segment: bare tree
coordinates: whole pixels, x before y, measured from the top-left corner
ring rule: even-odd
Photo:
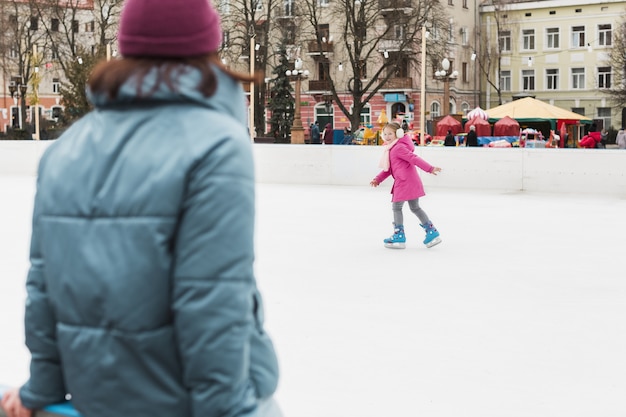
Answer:
[[[276,18],[275,15],[280,15],[279,5],[284,4],[280,0],[268,0],[264,2],[257,0],[235,0],[229,3],[223,3],[220,7],[220,12],[225,30],[225,41],[221,49],[222,58],[229,62],[248,61],[248,71],[253,67],[250,59],[252,52],[250,48],[254,48],[254,72],[272,73],[271,63],[274,59],[275,52],[271,46],[279,44],[281,37],[275,32],[280,25],[281,20]],[[255,135],[261,137],[264,133],[266,124],[264,111],[266,102],[267,87],[264,83],[254,89],[254,117]]]
[[[85,87],[89,74],[97,62],[105,58],[108,49],[113,42],[123,2],[122,0],[95,0],[92,5],[85,6],[85,2],[81,2],[77,0],[40,0],[35,2],[45,38],[45,49],[48,56],[53,57],[62,79],[60,91],[66,111],[66,120],[70,121],[80,117],[90,110]]]
[[[27,2],[14,0],[2,3],[2,45],[3,57],[2,61],[4,74],[9,75],[14,83],[27,86],[33,76],[36,67],[40,65],[36,58],[36,50],[37,46],[45,43],[45,35],[39,29],[40,22],[38,15],[36,2],[32,0]],[[26,121],[26,95],[17,90],[15,92],[20,94],[20,117],[22,121]]]
[[[419,71],[422,26],[426,26],[431,32],[440,27],[446,27],[449,18],[438,0],[415,1],[407,0],[339,0],[331,3],[326,7],[321,7],[319,0],[305,0],[302,4],[303,9],[300,14],[306,19],[308,32],[303,35],[308,36],[317,51],[322,52],[318,57],[319,78],[325,80],[328,91],[343,113],[350,121],[353,131],[359,127],[361,111],[382,87],[383,89],[390,79],[408,76]],[[327,44],[329,35],[326,31],[326,22],[338,23],[340,28],[331,28],[329,32],[340,33],[339,41],[333,44],[333,66],[342,63],[342,72],[331,67]],[[445,55],[448,45],[446,41],[433,43],[429,48],[429,57],[436,63]],[[339,93],[347,90],[352,98],[351,108],[339,98]]]
[[[486,30],[481,31],[480,36],[482,48],[478,52],[477,60],[478,66],[483,77],[491,88],[495,91],[498,97],[498,105],[502,105],[501,64],[501,59],[503,51],[511,49],[512,35],[510,31],[510,26],[507,22],[507,12],[508,6],[514,1],[510,0],[492,0],[490,5],[494,8],[492,16],[495,24],[495,35]],[[490,103],[486,103],[488,108]]]
[[[619,107],[626,107],[626,15],[623,15],[620,23],[613,32],[612,46],[608,58],[608,62],[612,70],[612,76],[611,85],[608,92],[615,105]]]

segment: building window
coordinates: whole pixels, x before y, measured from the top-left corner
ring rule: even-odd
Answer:
[[[17,47],[15,45],[11,45],[10,48],[9,54],[10,58],[18,58],[19,54],[18,53]]]
[[[53,47],[50,52],[52,61],[53,60],[57,60],[59,58],[58,53],[58,49],[57,51],[56,47]]]
[[[58,94],[60,93],[60,82],[59,78],[53,78],[52,85],[52,89],[53,93]]]
[[[327,7],[329,4],[329,0],[318,0],[318,5],[323,7]]]
[[[584,107],[574,107],[573,109],[572,107],[572,112],[573,112],[580,115],[585,116],[585,111]]]
[[[468,4],[467,0],[463,0],[462,3],[462,7],[466,9],[468,8]]]
[[[294,16],[294,12],[295,4],[294,0],[284,0],[284,16]]]
[[[499,44],[501,52],[510,52],[511,50],[511,32],[509,31],[501,31],[499,35]]]
[[[58,32],[59,30],[59,19],[53,18],[51,20],[51,25],[50,27],[52,32]]]
[[[253,0],[253,4],[255,9],[255,11],[263,11],[263,1],[261,0]]]
[[[546,89],[549,90],[558,90],[558,76],[559,70],[557,69],[546,69]]]
[[[370,125],[371,123],[371,111],[369,105],[368,105],[361,109],[360,117],[360,121],[361,125]]]
[[[500,90],[503,91],[511,91],[511,72],[508,70],[504,71],[501,71],[500,76]]]
[[[322,24],[318,25],[318,40],[323,43],[324,43],[330,39],[330,31],[329,24]]]
[[[560,47],[559,36],[559,28],[547,28],[546,31],[546,47],[549,49],[557,49]]]
[[[462,81],[466,83],[470,82],[469,81],[468,64],[467,62],[463,62],[462,65]]]
[[[431,112],[431,119],[434,119],[440,116],[441,111],[440,108],[440,104],[437,102],[432,102],[431,105],[430,114]]]
[[[37,17],[33,17],[30,17],[30,27],[29,27],[31,31],[37,31],[38,29],[38,21]]]
[[[85,32],[90,33],[94,32],[95,24],[95,23],[96,22],[93,21],[85,23],[84,28],[85,26]]]
[[[598,25],[598,45],[603,46],[611,46],[612,44],[612,29],[611,24],[600,24],[602,25]]]
[[[611,67],[599,67],[598,70],[598,87],[601,89],[607,89],[611,88]]]
[[[523,42],[522,47],[523,50],[534,50],[535,48],[535,33],[534,29],[526,29],[522,31]]]
[[[572,47],[575,48],[580,47],[584,47],[586,46],[585,39],[585,27],[583,26],[576,26],[572,27]]]
[[[604,128],[608,129],[611,125],[611,108],[605,108],[599,108],[597,109],[598,113],[598,118],[603,120],[603,124]]]
[[[461,105],[461,109],[463,116],[467,116],[470,110],[470,104],[466,102],[463,102]]]
[[[585,69],[583,68],[572,68],[571,72],[572,74],[572,89],[584,89],[585,85]]]
[[[522,90],[525,91],[531,91],[535,89],[535,74],[534,70],[522,70]]]
[[[72,29],[73,33],[78,33],[79,31],[79,21],[77,20],[73,20],[72,23]]]
[[[448,5],[453,6],[454,5],[453,0],[448,0]]]
[[[326,81],[328,78],[327,73],[328,75],[328,62],[326,61],[320,61],[317,63],[318,71],[318,80],[322,81]]]
[[[404,38],[404,26],[400,24],[396,24],[395,26],[394,24],[394,35],[396,40],[403,40]]]
[[[286,40],[287,44],[293,45],[295,44],[296,34],[296,29],[295,25],[296,24],[291,21],[289,23],[284,26],[284,39]]]
[[[358,64],[358,72],[360,75],[360,79],[367,79],[367,62],[364,60],[360,60]]]
[[[461,35],[461,43],[463,46],[467,46],[469,43],[469,35],[468,30],[466,27],[462,27],[460,31]]]

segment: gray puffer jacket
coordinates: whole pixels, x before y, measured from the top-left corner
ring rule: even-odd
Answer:
[[[273,347],[262,326],[262,306],[253,275],[253,238],[255,205],[253,165],[243,92],[240,85],[216,68],[219,85],[215,95],[206,99],[195,89],[200,76],[192,69],[179,76],[175,92],[162,86],[147,99],[138,97],[132,82],[122,87],[118,99],[90,96],[97,108],[73,125],[44,155],[39,166],[31,245],[31,267],[27,278],[26,343],[32,353],[29,381],[19,390],[24,405],[32,409],[63,400],[69,393],[76,408],[86,417],[200,417],[255,416],[258,399],[273,395],[278,381],[277,362]],[[143,89],[152,90],[149,76]]]

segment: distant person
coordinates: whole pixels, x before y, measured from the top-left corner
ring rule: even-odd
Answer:
[[[626,132],[624,129],[620,129],[617,134],[616,139],[616,144],[619,150],[620,149],[626,149]]]
[[[311,126],[311,144],[321,144],[320,135],[319,121],[316,120]]]
[[[327,123],[324,130],[323,135],[323,140],[324,144],[333,144],[334,138],[334,134],[331,123]]]
[[[579,142],[579,146],[582,148],[592,149],[593,148],[598,148],[598,144],[602,143],[601,142],[601,136],[600,132],[594,131],[590,131],[587,135],[583,136]]]
[[[48,147],[39,164],[30,249],[30,267],[26,281],[25,340],[31,355],[29,380],[19,389],[7,390],[1,403],[8,417],[28,417],[46,405],[64,401],[70,393],[73,405],[84,417],[159,416],[184,417],[227,416],[237,417],[280,416],[272,397],[278,382],[277,357],[262,322],[262,303],[254,275],[255,178],[242,81],[253,82],[257,77],[231,72],[223,66],[217,52],[223,40],[219,16],[208,0],[175,0],[125,0],[117,37],[122,58],[100,63],[90,75],[87,93],[95,109],[67,129],[60,139]]]
[[[419,218],[421,227],[425,230],[426,236],[423,243],[429,248],[441,243],[440,235],[426,213],[419,205],[419,198],[425,195],[423,184],[415,167],[437,176],[441,168],[433,166],[415,154],[413,142],[396,121],[385,125],[383,130],[384,152],[380,162],[381,171],[370,183],[371,187],[376,187],[390,176],[395,180],[391,191],[392,195],[392,208],[394,223],[394,235],[384,240],[385,247],[390,248],[404,249],[406,240],[403,223],[403,204],[408,201],[410,210]]]
[[[454,135],[453,135],[451,130],[448,130],[444,140],[444,146],[456,146],[456,141]]]
[[[407,132],[408,132],[409,128],[408,122],[405,120],[402,121],[402,126],[401,126],[404,131]]]
[[[608,143],[608,132],[607,130],[603,128],[601,131],[601,138],[598,146],[598,144],[597,143],[596,147],[601,148],[606,148],[606,144]]]
[[[476,132],[475,127],[474,125],[470,125],[470,130],[466,136],[466,146],[474,147],[478,147],[479,146]]]

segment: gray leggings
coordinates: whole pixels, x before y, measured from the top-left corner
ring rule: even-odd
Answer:
[[[430,222],[429,218],[425,211],[419,206],[419,198],[411,200],[408,201],[410,210],[418,217],[422,225],[426,225]],[[392,202],[392,208],[394,220],[394,225],[403,225],[403,214],[402,209],[405,202],[403,200],[398,202]]]

